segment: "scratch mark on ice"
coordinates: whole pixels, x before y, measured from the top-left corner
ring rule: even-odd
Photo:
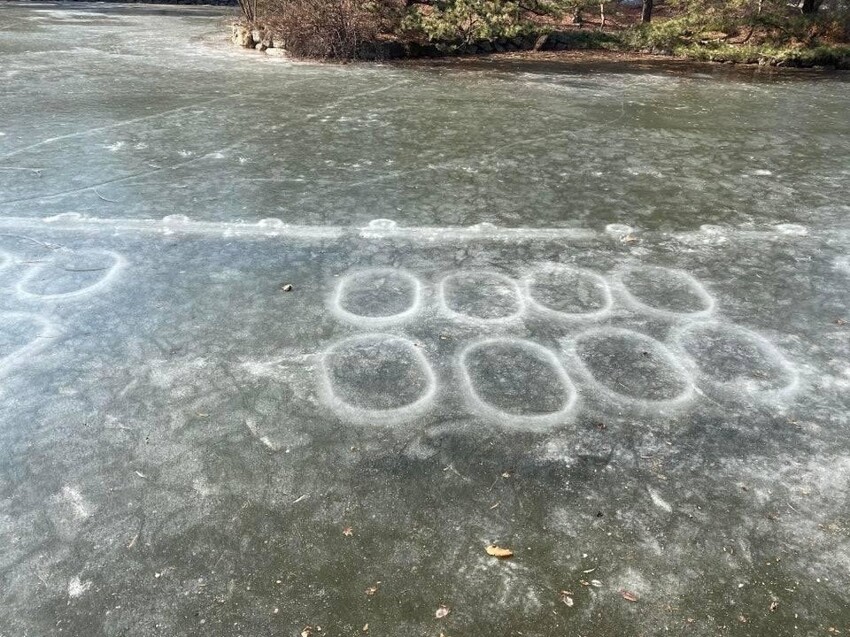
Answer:
[[[231,94],[219,98],[215,98],[199,104],[195,103],[189,106],[176,108],[137,118],[122,121],[107,125],[45,139],[30,145],[19,148],[1,156],[0,159],[5,159],[61,140],[73,138],[108,130],[181,112],[232,98],[237,97],[237,94]]]

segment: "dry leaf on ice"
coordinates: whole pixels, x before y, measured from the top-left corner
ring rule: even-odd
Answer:
[[[638,602],[639,598],[635,593],[625,590],[621,591],[622,598],[626,600],[633,603]]]
[[[514,554],[512,550],[507,548],[500,547],[496,545],[488,545],[485,549],[486,553],[491,556],[499,558],[511,558]]]
[[[450,610],[447,606],[442,605],[435,611],[435,616],[437,619],[441,619],[445,617],[449,614]]]

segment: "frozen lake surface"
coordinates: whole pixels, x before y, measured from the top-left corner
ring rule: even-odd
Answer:
[[[209,9],[8,4],[0,13],[0,636],[236,635],[819,635],[850,631],[850,326],[850,206],[850,84],[846,75],[737,73],[710,67],[674,70],[482,62],[468,65],[330,66],[295,64],[230,49],[221,42],[223,12]],[[515,551],[510,561],[486,555],[491,542]]]

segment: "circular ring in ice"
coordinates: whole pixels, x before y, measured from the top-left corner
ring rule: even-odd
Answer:
[[[538,431],[564,424],[574,412],[578,401],[578,392],[557,356],[548,349],[534,342],[516,338],[497,337],[482,339],[474,342],[461,351],[458,360],[458,372],[467,401],[473,413],[512,429]],[[476,374],[474,359],[479,355],[492,356],[498,371],[486,369],[486,361],[482,375]],[[521,402],[539,409],[542,404],[549,403],[548,408],[533,412],[522,407]],[[509,372],[514,378],[508,378],[500,373]],[[507,384],[518,379],[519,383],[512,385]]]
[[[424,415],[433,404],[437,388],[437,379],[430,364],[419,348],[410,340],[390,334],[367,334],[347,338],[333,344],[320,356],[320,387],[322,396],[329,407],[345,420],[364,425],[401,425]]]
[[[669,319],[690,318],[704,318],[714,311],[716,303],[711,295],[697,279],[684,270],[674,269],[657,266],[637,266],[615,273],[614,278],[625,301],[635,309],[647,314]],[[640,278],[645,278],[649,284],[647,288],[658,299],[668,299],[684,296],[697,307],[692,309],[684,303],[685,307],[664,306],[646,299],[635,288]]]
[[[686,354],[686,360],[693,371],[701,388],[718,397],[732,400],[745,396],[761,401],[777,400],[792,395],[799,386],[799,373],[775,345],[756,332],[739,326],[711,321],[702,321],[684,325],[672,333],[672,341]]]
[[[522,284],[529,307],[549,317],[572,320],[599,320],[608,315],[613,307],[613,297],[607,281],[596,272],[559,263],[544,263],[535,267],[535,271],[524,277]],[[534,290],[545,285],[551,287],[557,287],[569,292],[577,291],[587,297],[596,297],[589,299],[565,299],[569,302],[585,302],[590,307],[584,308],[579,307],[567,308],[562,304],[556,308],[557,299],[543,301]]]
[[[603,327],[580,332],[570,344],[569,353],[594,392],[602,398],[620,406],[656,411],[680,407],[691,401],[695,395],[695,387],[691,374],[662,343],[647,335],[626,329]]]
[[[524,310],[524,304],[519,287],[514,280],[497,272],[470,270],[451,274],[442,279],[438,285],[438,296],[441,309],[452,318],[461,321],[492,324],[511,321],[520,317]]]
[[[116,278],[119,272],[127,263],[125,258],[117,252],[96,249],[75,251],[69,254],[59,254],[29,270],[23,275],[16,286],[16,292],[20,297],[42,300],[66,300],[86,296],[104,289]],[[42,280],[55,281],[63,273],[76,274],[86,284],[78,287],[79,282],[74,283],[69,291],[55,292],[38,292],[31,290],[36,281]],[[74,260],[103,259],[108,265],[93,267],[74,267]],[[73,267],[63,267],[60,262],[66,261]],[[54,275],[49,275],[51,269],[55,271]]]
[[[330,300],[331,311],[340,319],[353,324],[374,328],[402,322],[412,318],[421,308],[422,284],[416,277],[405,270],[387,267],[377,267],[353,271],[349,273],[338,283]]]

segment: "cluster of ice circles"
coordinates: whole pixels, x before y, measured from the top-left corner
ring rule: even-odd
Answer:
[[[80,250],[57,249],[46,258],[35,261],[21,259],[7,252],[0,252],[0,269],[21,310],[0,312],[0,374],[14,365],[31,357],[45,347],[60,329],[49,316],[39,311],[44,303],[77,301],[84,299],[106,288],[126,265],[126,261],[122,255],[113,251],[88,249]],[[11,278],[6,277],[10,272],[14,273]]]
[[[447,274],[429,286],[412,273],[400,268],[368,268],[347,273],[338,283],[330,298],[330,309],[339,320],[369,331],[334,342],[321,356],[321,388],[327,404],[344,420],[366,425],[398,425],[416,420],[436,407],[438,396],[457,392],[471,415],[515,429],[540,430],[568,423],[585,400],[605,409],[649,414],[668,413],[686,407],[703,394],[722,401],[768,402],[792,395],[799,383],[796,369],[772,343],[758,333],[725,321],[717,315],[715,299],[697,279],[685,271],[654,266],[627,267],[608,275],[563,264],[547,262],[535,265],[516,279],[494,270],[463,270]],[[451,365],[443,365],[442,346],[429,352],[403,332],[418,316],[480,329],[482,336],[469,338],[453,348]],[[663,341],[640,331],[607,324],[614,315],[647,319],[667,326]],[[531,323],[564,330],[553,346],[512,334]]]

